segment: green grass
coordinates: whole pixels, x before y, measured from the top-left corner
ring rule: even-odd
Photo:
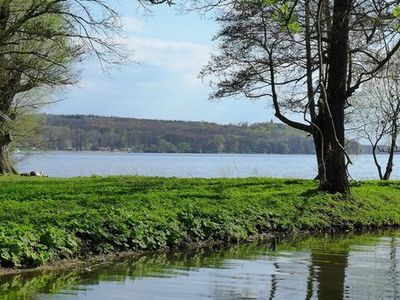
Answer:
[[[253,235],[271,232],[290,232],[303,230],[320,231],[334,229],[339,230],[400,225],[400,183],[394,181],[388,182],[370,181],[354,186],[350,197],[317,193],[317,182],[306,180],[254,178],[238,179],[185,179],[142,177],[96,177],[65,179],[5,177],[0,179],[0,267],[32,267],[64,258],[131,250],[154,250],[169,247],[184,247],[189,244],[210,241],[239,241]]]

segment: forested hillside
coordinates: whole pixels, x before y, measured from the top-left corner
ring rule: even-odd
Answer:
[[[172,121],[149,120],[128,118],[89,116],[77,115],[43,115],[42,128],[42,148],[53,150],[119,150],[137,152],[181,153],[279,153],[283,154],[314,153],[314,147],[312,139],[300,132],[282,124],[269,123],[230,125],[219,125],[214,123],[202,122]]]

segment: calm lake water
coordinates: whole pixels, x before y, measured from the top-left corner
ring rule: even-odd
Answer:
[[[21,160],[18,165],[19,172],[39,171],[43,170],[47,175],[55,177],[66,177],[100,175],[134,175],[180,177],[244,177],[255,176],[278,177],[315,178],[316,172],[316,163],[314,155],[273,155],[219,154],[148,154],[126,153],[90,152],[47,152],[43,153],[36,153],[26,156],[18,154],[16,159]],[[352,156],[354,165],[350,167],[350,174],[355,179],[377,179],[377,173],[371,155]],[[400,161],[400,155],[395,157],[395,166],[392,179],[400,179],[400,163],[398,169],[396,167]],[[378,158],[383,162],[387,156],[382,155]]]
[[[93,300],[132,299],[154,300],[159,299],[189,300],[212,299],[226,300],[241,299],[400,299],[400,231],[330,237],[316,237],[279,243],[263,242],[231,247],[227,249],[215,251],[205,250],[191,253],[154,255],[95,266],[85,270],[46,272],[7,277],[0,277],[0,299],[89,299]]]

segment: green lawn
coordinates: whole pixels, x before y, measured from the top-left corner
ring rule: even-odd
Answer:
[[[151,250],[169,247],[183,247],[187,244],[214,240],[237,241],[253,235],[271,232],[291,232],[301,230],[345,229],[400,225],[400,183],[394,181],[386,182],[374,181],[364,182],[352,187],[352,195],[346,199],[339,195],[318,194],[316,181],[305,180],[257,178],[235,179],[184,179],[141,177],[92,177],[68,179],[5,177],[0,179],[0,267],[32,267],[63,258],[131,250]]]

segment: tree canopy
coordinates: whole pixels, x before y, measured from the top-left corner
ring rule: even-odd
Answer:
[[[203,1],[197,5],[203,8],[219,7],[217,18],[221,28],[215,38],[220,48],[200,74],[204,78],[211,77],[210,84],[215,89],[211,97],[223,97],[241,95],[250,98],[270,99],[277,118],[284,123],[313,135],[319,168],[319,174],[322,189],[331,192],[348,192],[347,164],[352,162],[344,149],[345,137],[344,111],[351,105],[352,94],[364,83],[374,78],[391,59],[400,47],[399,22],[399,5],[397,1],[339,0],[301,0],[297,1],[275,0],[249,0],[247,1]],[[287,111],[299,113],[301,118],[288,118]]]
[[[53,88],[72,84],[77,81],[78,71],[75,64],[83,59],[85,54],[94,54],[104,64],[118,63],[123,57],[114,38],[120,27],[117,13],[102,0],[30,0],[26,1],[18,0],[0,0],[0,147],[0,174],[15,173],[10,156],[10,145],[12,141],[12,128],[20,115],[43,104],[43,98],[37,96],[43,88],[48,91]]]

